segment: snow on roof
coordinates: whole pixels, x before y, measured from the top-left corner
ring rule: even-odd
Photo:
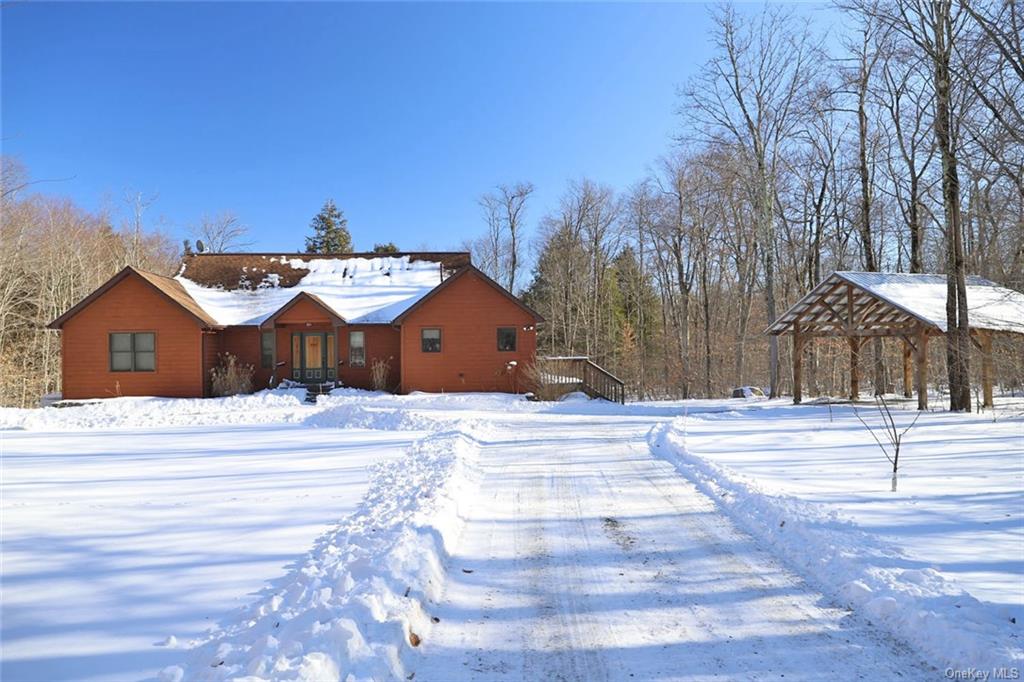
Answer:
[[[786,331],[797,318],[823,297],[827,297],[837,283],[845,281],[911,316],[944,332],[946,328],[947,275],[872,272],[838,271],[833,273],[802,298],[768,328],[769,333],[777,334]],[[972,328],[1007,332],[1024,333],[1024,294],[998,285],[981,277],[969,276],[966,281],[969,323]]]
[[[388,323],[440,284],[442,267],[437,261],[414,260],[407,256],[331,258],[273,257],[269,260],[308,272],[293,286],[281,286],[280,275],[271,272],[249,287],[229,290],[201,285],[187,278],[187,269],[176,278],[196,302],[221,325],[258,325],[302,292],[316,296],[351,324],[368,323]]]
[[[933,325],[946,332],[947,276],[940,274],[925,274],[850,272],[835,273],[859,287]],[[1024,333],[1024,294],[998,285],[981,277],[969,276],[966,282],[969,322],[971,328]]]

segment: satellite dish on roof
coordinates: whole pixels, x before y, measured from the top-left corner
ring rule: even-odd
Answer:
[[[203,253],[207,250],[206,249],[204,242],[200,239],[196,239],[196,249],[198,253]]]

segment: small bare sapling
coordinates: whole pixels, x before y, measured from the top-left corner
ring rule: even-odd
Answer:
[[[907,427],[901,431],[896,424],[890,408],[884,397],[880,395],[875,397],[876,406],[881,416],[885,438],[888,442],[888,446],[879,438],[876,432],[861,416],[854,403],[853,407],[856,417],[872,436],[885,456],[892,465],[891,492],[897,492],[897,480],[901,445],[904,437],[916,424],[921,415],[920,411]]]

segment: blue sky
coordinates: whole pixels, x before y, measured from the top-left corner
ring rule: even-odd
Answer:
[[[112,3],[91,4],[5,3],[2,12],[2,152],[19,158],[35,178],[73,178],[39,188],[69,196],[88,209],[119,208],[126,189],[159,195],[148,216],[180,239],[203,212],[233,211],[250,227],[256,250],[298,250],[312,216],[329,196],[345,211],[357,249],[393,239],[402,248],[451,248],[483,229],[477,197],[498,183],[529,180],[538,188],[528,213],[531,226],[556,204],[568,180],[585,176],[621,189],[641,178],[678,131],[676,88],[709,56],[707,7],[699,4],[510,4]]]

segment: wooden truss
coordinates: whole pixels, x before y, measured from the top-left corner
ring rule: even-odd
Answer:
[[[918,396],[918,409],[925,410],[928,406],[927,386],[928,362],[927,345],[931,337],[944,336],[944,331],[930,321],[869,291],[833,273],[768,328],[767,333],[774,335],[793,334],[793,385],[794,404],[802,402],[802,359],[805,345],[818,337],[846,338],[850,349],[850,393],[853,400],[858,399],[860,386],[860,359],[862,346],[871,338],[897,338],[903,342],[903,388],[905,396],[911,397],[912,385]],[[993,333],[989,330],[971,329],[972,341],[982,354],[983,405],[991,407],[993,403],[991,346]]]

